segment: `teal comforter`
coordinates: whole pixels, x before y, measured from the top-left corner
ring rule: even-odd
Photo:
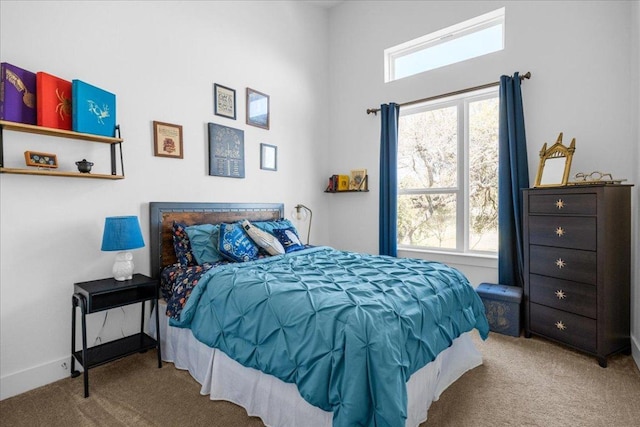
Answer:
[[[172,325],[190,328],[197,339],[211,347],[218,348],[243,365],[275,376],[286,382],[295,383],[302,397],[313,405],[332,412],[334,427],[373,426],[404,427],[407,408],[406,382],[413,373],[431,361],[459,335],[476,327],[484,339],[489,330],[482,302],[465,277],[456,270],[439,263],[339,251],[328,247],[318,247],[246,263],[233,263],[215,268],[204,274],[190,296],[178,321],[171,319]]]

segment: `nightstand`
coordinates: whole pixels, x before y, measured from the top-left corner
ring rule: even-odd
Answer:
[[[141,274],[134,274],[131,280],[117,281],[112,278],[76,283],[74,285],[74,293],[72,299],[72,314],[71,377],[78,377],[81,373],[74,368],[76,359],[84,369],[84,397],[89,397],[88,380],[88,371],[92,368],[121,358],[136,353],[143,352],[150,349],[157,348],[158,369],[162,367],[160,342],[143,332],[145,315],[145,301],[151,301],[157,308],[158,296],[158,280]],[[142,308],[140,333],[135,334],[102,344],[88,348],[86,333],[86,315],[118,307],[129,305],[136,303],[142,303]],[[82,350],[76,351],[76,307],[80,307],[82,315]],[[157,309],[155,313],[156,331],[159,331],[159,314]]]

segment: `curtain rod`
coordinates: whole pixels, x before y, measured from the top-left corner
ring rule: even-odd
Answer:
[[[434,96],[417,100],[406,102],[398,105],[400,106],[407,106],[419,103],[431,101],[452,96],[483,89],[499,85],[500,83],[499,81],[464,89],[444,94]],[[381,110],[378,108],[370,108],[366,110],[367,114],[372,114],[377,115],[377,112]],[[528,72],[526,74],[519,76],[520,80],[526,79],[530,79],[532,73]]]

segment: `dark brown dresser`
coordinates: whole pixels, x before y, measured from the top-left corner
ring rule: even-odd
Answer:
[[[525,336],[538,335],[564,344],[597,357],[600,366],[607,367],[607,357],[621,351],[630,352],[630,282],[631,210],[630,203],[631,185],[602,185],[524,189],[524,287]]]

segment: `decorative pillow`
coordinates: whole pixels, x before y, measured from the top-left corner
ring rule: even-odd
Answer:
[[[304,245],[301,243],[299,238],[296,232],[295,228],[286,228],[282,229],[274,229],[274,234],[280,242],[284,248],[286,253],[304,249]]]
[[[173,244],[176,257],[180,265],[185,266],[194,266],[198,264],[193,254],[188,234],[187,233],[185,224],[174,221],[173,224]]]
[[[271,234],[252,225],[246,218],[241,224],[244,230],[251,240],[270,255],[277,255],[284,254],[285,250],[279,240]]]
[[[280,229],[291,228],[295,230],[295,226],[287,219],[279,219],[281,220],[265,221],[255,221],[251,223],[258,228],[271,234],[274,234],[274,229]]]
[[[207,224],[200,224],[186,227],[186,231],[190,241],[193,254],[198,265],[202,265],[205,263],[214,263],[224,259],[217,249],[218,245],[219,225]]]
[[[242,227],[239,223],[229,224],[222,223],[220,226],[220,231],[218,249],[222,255],[232,261],[241,262],[251,261],[258,258],[258,248],[255,244],[244,231]]]

